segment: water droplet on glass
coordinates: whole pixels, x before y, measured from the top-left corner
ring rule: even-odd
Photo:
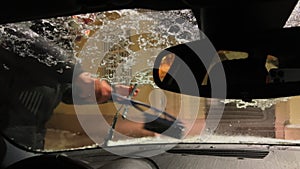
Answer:
[[[170,27],[168,31],[169,32],[173,34],[178,33],[180,31],[180,27],[178,25],[174,25]]]
[[[5,64],[3,64],[3,68],[6,70],[10,70],[10,68]]]
[[[57,71],[57,72],[62,74],[63,73],[63,69],[62,68],[58,70]]]

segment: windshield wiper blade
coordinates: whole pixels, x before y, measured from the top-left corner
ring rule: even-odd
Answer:
[[[143,113],[146,120],[147,121],[144,126],[145,129],[151,131],[165,135],[175,138],[179,139],[182,138],[184,130],[185,129],[183,123],[170,114],[162,110],[158,109],[157,108],[144,103],[121,96],[117,94],[112,94],[114,95],[112,96],[117,98],[115,100],[121,104],[126,105],[131,105],[142,113]],[[156,112],[156,115],[151,114],[144,111],[143,108],[147,108],[152,110],[152,111]],[[163,116],[165,118],[163,118],[159,116]]]
[[[175,138],[180,139],[183,137],[184,126],[183,125],[180,121],[176,120],[175,121],[166,119],[164,118],[158,117],[154,115],[148,114],[144,114],[144,116],[147,122],[144,125],[144,129],[158,133],[171,137]]]
[[[127,111],[128,106],[131,106],[140,111],[144,115],[146,122],[145,124],[144,122],[144,129],[161,134],[175,138],[180,139],[182,138],[183,134],[185,128],[182,122],[170,114],[166,112],[155,107],[149,105],[145,103],[131,99],[131,97],[127,97],[114,93],[112,93],[112,100],[122,105],[117,111],[115,114],[112,125],[110,129],[106,139],[105,138],[104,146],[107,146],[109,141],[113,138],[113,134],[118,117],[119,113],[123,107],[124,106],[126,107],[125,111]],[[151,110],[155,112],[157,114],[155,115],[145,112],[143,108],[146,108]],[[127,112],[124,113],[122,117],[126,117]],[[159,117],[162,116],[164,117]]]

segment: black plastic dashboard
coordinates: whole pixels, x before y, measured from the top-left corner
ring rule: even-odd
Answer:
[[[111,147],[114,149],[119,149],[124,151],[124,156],[117,155],[103,149],[97,148],[76,150],[72,151],[44,153],[23,152],[17,154],[23,154],[22,160],[11,162],[11,165],[1,167],[8,169],[25,168],[42,168],[46,169],[51,168],[62,168],[66,169],[70,168],[81,169],[156,169],[193,169],[197,168],[206,169],[222,169],[226,168],[237,169],[269,169],[279,169],[283,168],[290,169],[300,168],[300,148],[296,146],[274,145],[228,144],[179,144],[174,147],[162,153],[153,156],[137,158],[139,157],[130,157],[130,154],[138,150],[144,153],[152,150],[145,150],[143,145],[132,145]],[[150,147],[164,148],[170,144],[158,144],[156,145],[151,145]],[[12,145],[8,145],[8,152],[16,148]]]

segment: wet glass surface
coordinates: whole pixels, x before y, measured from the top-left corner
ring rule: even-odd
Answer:
[[[189,10],[155,11],[140,9],[103,12],[9,24],[0,26],[1,39],[0,44],[7,50],[18,54],[17,59],[26,60],[20,63],[13,58],[17,56],[8,55],[7,60],[1,62],[1,74],[5,79],[2,92],[8,96],[7,101],[15,103],[11,105],[1,105],[1,111],[5,112],[2,119],[3,132],[18,144],[23,145],[30,149],[48,151],[71,149],[80,149],[100,146],[108,132],[107,127],[112,123],[114,114],[121,105],[110,103],[96,105],[96,111],[89,105],[80,105],[80,109],[90,118],[94,118],[101,114],[106,123],[102,129],[100,123],[88,122],[83,124],[74,106],[61,102],[61,94],[70,82],[62,80],[75,63],[81,64],[83,69],[91,73],[94,77],[104,79],[113,84],[139,85],[140,93],[135,99],[166,111],[175,117],[180,116],[189,130],[185,131],[186,137],[178,142],[189,142],[240,143],[255,143],[278,144],[295,143],[300,137],[300,121],[297,113],[300,100],[299,97],[254,100],[250,103],[239,100],[223,100],[199,98],[177,94],[159,89],[153,81],[152,70],[156,56],[164,49],[175,45],[200,39],[200,33],[193,13]],[[129,107],[128,117],[124,120],[120,115],[116,128],[117,133],[109,145],[164,143],[177,142],[178,140],[153,132],[144,129],[142,116],[139,111]],[[224,112],[221,117],[210,115],[209,121],[207,111],[212,105],[216,109],[225,106]],[[54,69],[59,74],[55,79],[48,78],[48,66]],[[7,93],[5,85],[9,86],[13,82],[17,83],[15,92]],[[20,76],[11,76],[16,66],[29,71],[20,71]],[[293,14],[287,26],[295,25],[298,15]],[[41,65],[42,71],[31,70],[32,63]],[[91,130],[87,132],[83,125],[88,125]],[[214,129],[209,128],[208,122],[215,125]],[[47,50],[49,54],[45,55],[42,50]],[[29,73],[33,73],[30,77],[26,78]],[[196,109],[193,105],[199,105]]]

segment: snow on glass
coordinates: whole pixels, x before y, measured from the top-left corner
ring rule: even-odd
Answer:
[[[96,72],[97,76],[101,78],[105,78],[112,83],[117,83],[128,84],[132,83],[143,84],[150,84],[155,87],[156,87],[152,79],[151,71],[153,67],[156,56],[165,48],[173,46],[182,43],[188,42],[199,39],[200,33],[196,23],[196,20],[190,10],[160,11],[155,11],[140,9],[134,10],[122,10],[99,13],[95,14],[95,20],[98,20],[99,25],[95,27],[86,29],[92,30],[93,34],[89,37],[87,42],[79,52],[78,55],[82,63],[86,63],[88,69],[92,72]],[[85,29],[83,32],[87,32]]]
[[[68,33],[66,28],[62,26],[58,26],[58,22],[62,23],[62,18],[55,18],[46,20],[42,19],[38,21],[30,21],[14,23],[11,23],[0,25],[0,45],[6,49],[15,53],[20,57],[31,57],[37,59],[41,63],[46,65],[50,67],[55,66],[59,64],[63,64],[65,65],[64,69],[70,69],[69,64],[73,63],[73,56],[70,54],[72,53],[71,42],[68,38],[72,37]],[[63,68],[58,68],[57,72],[63,73]],[[64,56],[64,59],[57,57],[58,56]],[[42,45],[47,44],[47,47]]]
[[[190,10],[160,11],[156,11],[137,9],[132,10],[122,10],[87,14],[38,20],[7,24],[0,26],[1,45],[8,49],[17,53],[22,57],[34,57],[47,66],[53,66],[68,61],[73,61],[71,58],[78,55],[78,61],[89,64],[88,70],[97,69],[103,73],[95,72],[100,78],[107,78],[110,82],[121,83],[130,83],[131,79],[140,84],[151,83],[151,74],[146,74],[150,76],[140,76],[142,72],[146,71],[153,66],[153,62],[159,50],[155,52],[154,49],[159,49],[194,40],[199,39],[199,31],[196,24],[196,20]],[[136,63],[137,52],[142,51],[148,51],[152,55],[146,61],[146,65],[145,70],[135,71],[139,78],[133,79],[132,68]],[[39,53],[30,46],[38,41],[37,36],[41,36],[48,41],[51,47],[56,49],[54,53]],[[83,48],[84,50],[78,50],[77,42],[80,36],[89,40]],[[55,55],[57,51],[62,55],[68,56],[69,60],[60,60]],[[15,31],[20,31],[27,36],[20,36],[13,33]],[[56,72],[64,73],[61,68]],[[95,32],[91,37],[90,32]],[[134,43],[132,38],[136,38]]]

